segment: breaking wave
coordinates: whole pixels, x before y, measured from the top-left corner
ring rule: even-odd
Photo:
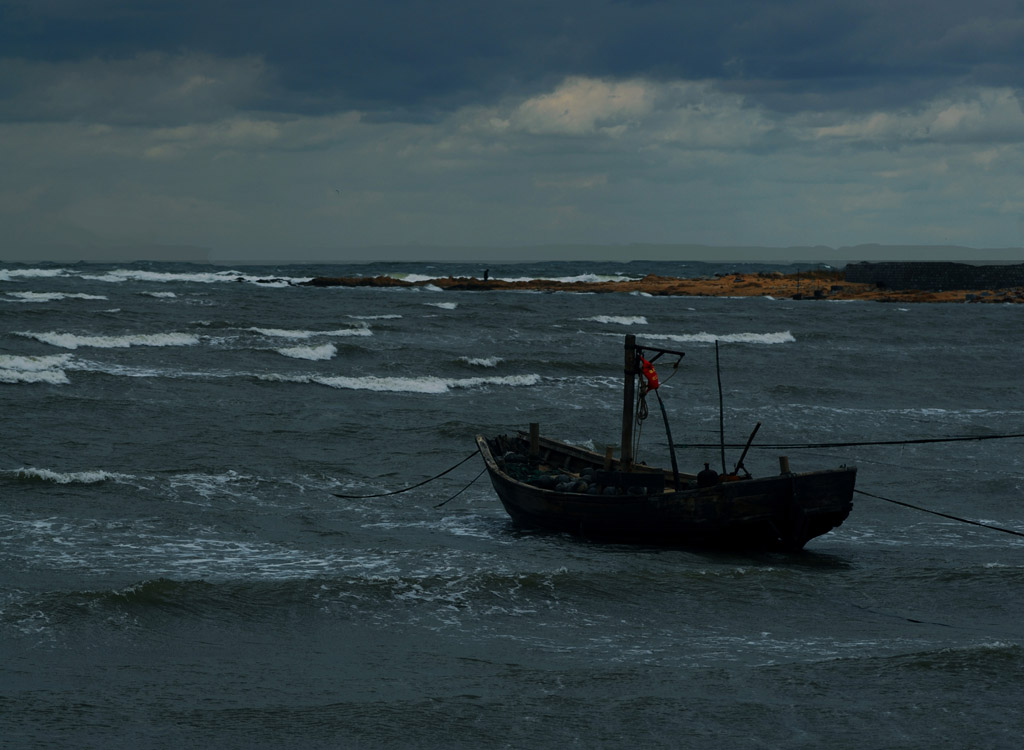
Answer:
[[[497,356],[486,358],[474,358],[466,356],[461,356],[458,360],[469,365],[489,368],[497,366],[503,359]]]
[[[304,346],[283,348],[274,350],[279,354],[291,358],[317,361],[328,360],[334,357],[337,353],[337,347],[333,344],[328,343],[318,346]]]
[[[774,344],[792,343],[797,341],[790,331],[781,331],[768,333],[751,333],[715,334],[704,332],[693,334],[658,334],[652,335],[644,334],[643,338],[647,340],[665,340],[690,343],[713,343],[717,341],[727,343]]]
[[[115,336],[91,336],[57,332],[16,332],[16,335],[34,339],[43,343],[67,349],[76,349],[80,347],[103,348],[128,348],[134,346],[162,347],[169,346],[189,346],[198,344],[200,340],[197,335],[182,333],[142,334]]]
[[[69,381],[63,368],[69,363],[72,355],[66,354],[59,355],[35,356],[0,355],[0,383],[34,383],[67,384]]]
[[[52,470],[26,467],[12,470],[0,470],[0,478],[34,482],[44,482],[64,485],[71,484],[96,484],[101,482],[131,479],[129,475],[100,470],[76,472],[58,472]]]
[[[204,283],[246,282],[257,283],[263,286],[289,286],[309,281],[313,277],[269,277],[246,274],[236,271],[228,270],[216,272],[160,272],[130,269],[115,269],[99,275],[84,275],[80,278],[97,281],[115,283],[134,281],[165,283],[183,282]]]
[[[632,325],[647,325],[648,322],[645,316],[619,316],[598,315],[586,318],[582,318],[579,320],[595,322],[605,324]]]
[[[46,302],[70,299],[99,300],[108,300],[107,296],[81,293],[45,292],[7,292],[6,296],[22,302]]]
[[[9,281],[24,278],[49,278],[67,276],[69,272],[64,268],[54,269],[29,268],[27,269],[0,269],[0,281]]]
[[[333,336],[337,337],[350,336],[373,336],[372,332],[366,325],[358,328],[342,329],[327,331],[294,330],[252,327],[248,330],[267,336],[281,338],[300,339],[307,339],[316,336]]]
[[[455,389],[470,388],[490,385],[507,386],[532,386],[540,382],[540,376],[535,374],[499,377],[464,378],[458,379],[431,377],[412,378],[365,376],[359,377],[269,374],[271,375],[257,375],[258,379],[267,381],[317,384],[339,389],[430,394],[443,394]]]

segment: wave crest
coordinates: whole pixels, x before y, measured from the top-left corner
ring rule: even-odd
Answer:
[[[317,384],[339,389],[430,394],[444,394],[454,389],[479,387],[491,385],[516,387],[537,385],[541,379],[539,375],[534,374],[513,376],[452,379],[433,377],[410,378],[367,376],[360,377],[270,374],[257,376],[261,380],[280,382],[287,382]]]
[[[174,332],[170,333],[124,335],[120,336],[93,336],[59,332],[16,332],[16,335],[34,339],[43,343],[67,349],[76,349],[80,347],[103,348],[128,348],[134,346],[148,346],[153,347],[197,345],[200,337],[192,334]]]
[[[334,357],[337,353],[337,347],[333,344],[328,343],[318,346],[304,346],[283,348],[274,350],[278,353],[286,357],[316,361],[328,360]]]
[[[715,334],[704,332],[692,334],[672,334],[644,335],[643,339],[654,340],[665,340],[689,343],[713,343],[717,341],[724,343],[775,344],[790,343],[797,341],[789,330],[784,331],[765,333],[754,333],[750,332],[727,334]]]
[[[648,322],[645,316],[621,316],[598,315],[585,318],[579,320],[595,322],[605,324],[632,325],[647,325]]]
[[[269,328],[252,327],[247,330],[271,337],[297,339],[306,339],[318,336],[344,337],[349,336],[372,336],[373,334],[369,327],[364,324],[361,327],[326,331],[296,330]]]
[[[23,467],[18,469],[0,471],[0,476],[16,480],[32,482],[44,482],[64,485],[69,484],[94,484],[111,480],[115,481],[126,479],[127,475],[100,470],[76,472],[59,472],[48,469],[43,469],[28,467]]]
[[[7,292],[6,296],[22,302],[43,302],[58,301],[68,299],[97,300],[105,300],[110,299],[106,296],[81,293],[45,292]]]
[[[0,383],[33,383],[68,384],[69,381],[63,369],[70,361],[72,355],[66,354],[61,355],[35,356],[0,355]]]

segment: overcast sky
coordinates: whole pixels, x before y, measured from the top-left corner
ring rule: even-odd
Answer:
[[[462,0],[296,0],[0,0],[0,258],[12,259],[46,245],[184,245],[211,248],[213,259],[346,259],[346,248],[380,245],[512,246],[554,243],[700,243],[714,245],[954,244],[975,247],[1024,246],[1024,2],[1017,0],[724,0],[685,2],[646,0],[552,0],[493,2]]]

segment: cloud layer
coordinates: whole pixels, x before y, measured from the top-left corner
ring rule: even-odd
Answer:
[[[200,245],[225,258],[345,257],[346,247],[410,243],[497,246],[549,243],[702,243],[716,245],[847,245],[868,242],[1000,247],[1024,245],[1024,15],[1018,3],[812,2],[723,2],[691,5],[662,2],[527,2],[489,7],[470,2],[306,3],[289,9],[278,3],[0,1],[0,223],[7,239],[0,258],[52,243]]]

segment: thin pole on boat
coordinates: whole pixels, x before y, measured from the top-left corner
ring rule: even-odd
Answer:
[[[719,399],[720,443],[722,470],[722,474],[726,474],[725,446],[724,435],[724,415],[723,396],[719,356],[719,343],[717,339],[715,342],[716,352],[716,370],[718,385]]]
[[[626,334],[625,339],[624,382],[620,454],[621,470],[629,472],[632,467],[632,429],[634,413],[636,362],[636,353],[635,334]]]
[[[743,464],[746,455],[758,431],[761,426],[761,422],[757,422],[747,441],[739,459],[733,472],[733,474],[738,475],[741,468],[749,475],[749,474]]]
[[[665,426],[673,475],[674,486],[677,491],[680,487],[679,473],[677,459],[666,410],[662,399],[657,389],[654,392],[658,400]]]

